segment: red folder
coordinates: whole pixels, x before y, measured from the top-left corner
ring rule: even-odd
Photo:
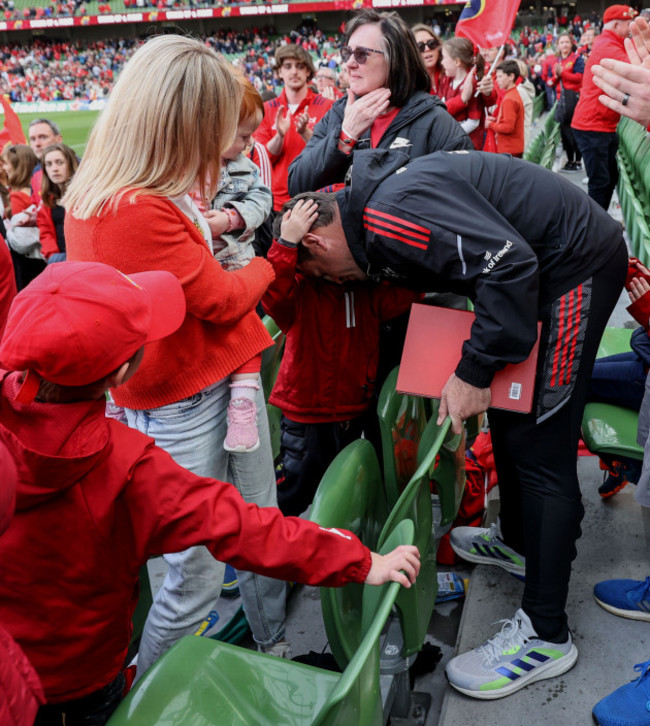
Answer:
[[[419,304],[413,304],[397,381],[397,392],[433,398],[440,398],[444,386],[460,360],[463,342],[470,338],[470,332],[475,316],[472,312]],[[508,365],[496,373],[490,386],[492,407],[525,413],[531,412],[539,346],[539,336],[542,323],[538,323],[538,338],[528,358],[521,363]]]

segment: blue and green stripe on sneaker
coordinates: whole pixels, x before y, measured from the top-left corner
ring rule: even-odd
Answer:
[[[538,637],[526,613],[520,608],[512,620],[506,620],[500,632],[477,648],[455,657],[447,663],[446,674],[451,686],[464,694],[478,699],[491,700],[508,696],[532,683],[561,675],[570,669],[577,662],[578,652],[569,635],[565,643],[545,641]]]
[[[520,579],[525,579],[525,558],[504,543],[500,535],[496,524],[492,524],[489,528],[469,527],[456,527],[450,531],[450,544],[455,553],[461,558],[470,562],[497,566],[504,569]]]

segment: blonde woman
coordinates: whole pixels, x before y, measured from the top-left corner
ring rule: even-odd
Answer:
[[[182,282],[188,311],[182,327],[173,335],[147,347],[141,369],[113,395],[116,403],[125,408],[129,425],[150,436],[179,463],[196,474],[233,482],[246,500],[265,506],[276,506],[275,479],[263,394],[258,390],[257,405],[260,445],[255,453],[231,454],[223,450],[231,373],[272,343],[254,308],[274,275],[268,262],[257,257],[241,270],[225,272],[213,255],[210,229],[187,193],[198,187],[214,197],[223,155],[235,139],[242,90],[228,68],[206,45],[189,38],[170,35],[153,38],[138,50],[124,68],[89,139],[84,158],[62,201],[66,209],[65,230],[68,259],[105,262],[128,274],[148,270],[170,270]],[[204,547],[165,556],[170,569],[147,619],[138,656],[138,673],[142,673],[178,639],[199,629],[214,608],[223,579],[223,565],[215,562]],[[238,573],[243,604],[256,641],[264,651],[286,656],[289,647],[284,639],[285,583],[246,573]],[[170,502],[147,502],[152,508],[170,506]],[[214,632],[203,624],[204,635]]]

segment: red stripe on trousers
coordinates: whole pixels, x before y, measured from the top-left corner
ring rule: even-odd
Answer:
[[[563,296],[560,302],[559,318],[558,335],[553,358],[553,364],[550,384],[551,388],[557,384],[558,368],[558,362],[560,355],[564,330],[564,322],[565,296]]]
[[[576,306],[576,310],[574,324],[575,332],[573,336],[566,375],[565,376],[565,384],[569,384],[572,371],[572,366],[575,356],[575,350],[581,322],[581,310],[583,286],[581,283],[576,290],[577,301]]]

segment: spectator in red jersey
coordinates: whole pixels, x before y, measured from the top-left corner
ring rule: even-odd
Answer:
[[[272,181],[273,201],[273,208],[277,213],[289,199],[288,182],[288,166],[301,152],[312,136],[314,127],[332,106],[332,101],[312,91],[308,84],[315,74],[315,68],[310,54],[299,45],[289,44],[277,49],[275,55],[277,74],[284,84],[284,88],[280,96],[264,103],[264,118],[255,135],[255,139],[266,147],[273,167]]]
[[[614,5],[607,8],[603,16],[604,24],[602,33],[595,41],[584,73],[580,96],[571,124],[576,142],[582,154],[588,178],[588,195],[607,210],[619,177],[616,156],[618,145],[618,138],[616,130],[621,115],[599,103],[600,89],[594,84],[591,68],[605,58],[610,58],[624,62],[628,60],[623,41],[629,36],[630,24],[637,12],[628,5]]]
[[[503,61],[497,68],[496,73],[497,85],[506,92],[500,104],[497,118],[489,116],[485,125],[496,133],[497,153],[506,153],[521,158],[524,150],[524,106],[518,91],[516,82],[520,75],[519,68],[516,60]]]
[[[53,144],[62,142],[62,137],[58,125],[49,119],[43,118],[34,119],[30,124],[29,131],[29,143],[37,159],[37,163],[34,169],[31,181],[31,202],[38,206],[41,199],[41,192],[43,172],[41,162],[42,154],[45,148]]]
[[[562,33],[558,38],[558,60],[554,67],[554,79],[558,103],[555,116],[560,125],[562,143],[567,159],[562,171],[568,172],[579,171],[582,167],[580,151],[575,141],[571,128],[571,123],[578,100],[584,72],[584,58],[577,53],[577,49],[572,37],[569,33]]]

